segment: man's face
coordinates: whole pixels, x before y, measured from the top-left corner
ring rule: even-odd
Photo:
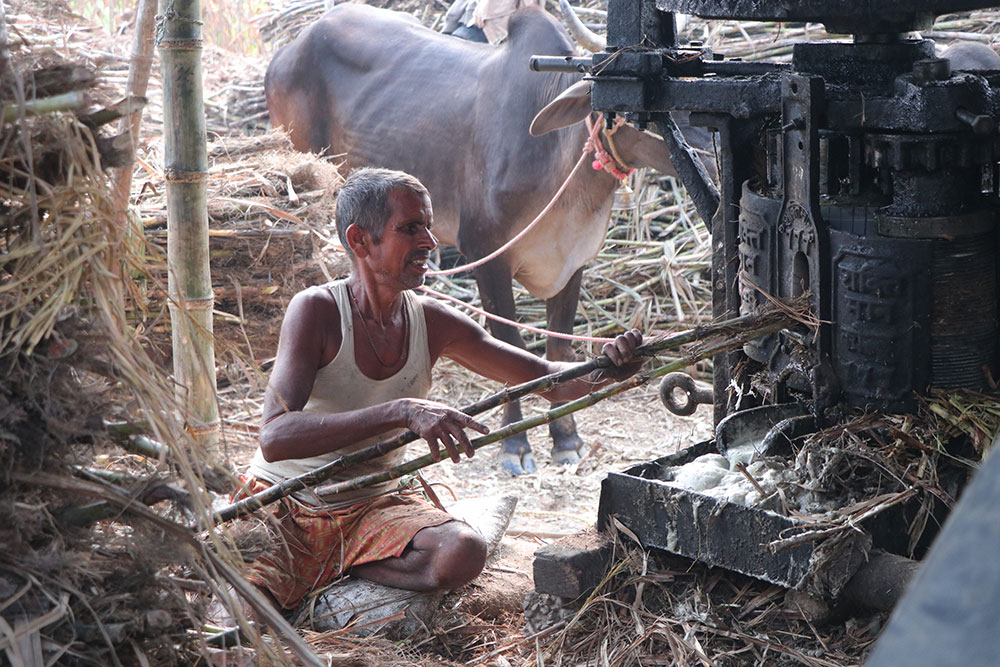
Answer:
[[[373,247],[372,256],[376,273],[384,279],[398,280],[402,289],[412,289],[423,285],[430,253],[438,244],[430,230],[433,216],[429,197],[418,195],[408,190],[399,189],[391,192],[389,198],[391,213],[385,225],[381,241]]]

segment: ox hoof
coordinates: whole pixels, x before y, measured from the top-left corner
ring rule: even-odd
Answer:
[[[537,468],[532,452],[518,453],[502,452],[500,455],[500,463],[504,470],[514,476],[518,476],[522,474],[528,474],[536,472]]]
[[[579,451],[576,449],[566,449],[564,450],[553,450],[551,453],[551,459],[553,463],[564,465],[574,464],[580,461],[581,457]]]

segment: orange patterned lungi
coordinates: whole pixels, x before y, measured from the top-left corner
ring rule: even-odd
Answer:
[[[416,533],[423,528],[441,525],[455,518],[426,501],[415,492],[398,492],[374,498],[342,510],[315,509],[293,500],[283,499],[273,513],[283,540],[251,564],[247,574],[248,580],[268,590],[285,609],[295,609],[308,593],[324,586],[353,566],[401,555]],[[255,478],[240,477],[245,487],[236,496],[251,495],[264,490],[271,485]]]

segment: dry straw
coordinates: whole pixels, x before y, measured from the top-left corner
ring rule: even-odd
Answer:
[[[205,467],[186,432],[170,381],[145,353],[125,308],[135,283],[121,276],[150,276],[141,244],[128,243],[94,135],[73,113],[57,112],[30,117],[20,114],[4,125],[0,147],[0,200],[5,208],[0,227],[0,360],[7,376],[0,400],[6,420],[0,439],[5,480],[0,525],[6,547],[0,566],[0,580],[17,588],[15,596],[0,601],[0,648],[16,663],[58,659],[61,654],[97,664],[121,664],[169,651],[194,658],[203,648],[187,628],[202,612],[185,594],[178,568],[205,581],[240,581],[222,558],[239,559],[219,541],[209,546],[190,538],[177,540],[177,518],[184,513],[205,514],[210,501],[199,471]],[[141,414],[151,435],[165,444],[165,461],[141,467],[140,487],[159,482],[167,464],[186,489],[186,505],[149,509],[142,505],[143,491],[120,488],[106,482],[74,479],[66,463],[91,457],[95,446],[111,446],[99,427],[102,418]],[[55,26],[26,25],[21,19],[28,8],[13,4],[20,42],[13,51],[14,77],[5,78],[4,101],[18,102],[42,61],[29,48],[36,40],[29,27],[62,31],[57,10],[37,13],[56,22]],[[114,522],[71,526],[66,522],[78,506],[92,500],[118,508]],[[279,617],[272,621],[305,661],[317,662],[311,652]],[[258,641],[259,658],[278,661],[279,652]],[[135,558],[131,576],[116,575],[124,564],[123,557]],[[256,604],[266,616],[269,605],[257,599]]]

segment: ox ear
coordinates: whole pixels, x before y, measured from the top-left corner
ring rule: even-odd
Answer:
[[[591,85],[589,81],[580,81],[569,87],[538,112],[530,125],[529,131],[532,136],[538,136],[548,132],[570,126],[583,120],[592,112],[590,98]]]

